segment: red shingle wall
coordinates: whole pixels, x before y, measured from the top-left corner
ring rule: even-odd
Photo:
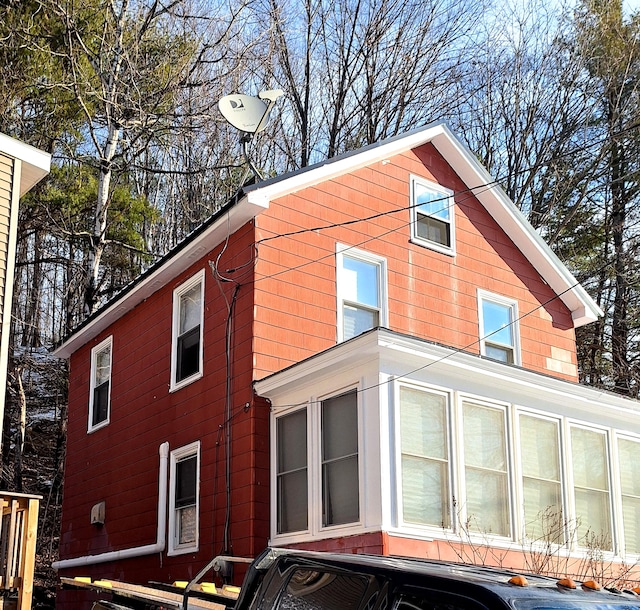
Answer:
[[[232,301],[234,282],[216,282],[208,264],[218,256],[214,251],[126,315],[106,331],[72,355],[70,369],[68,440],[60,553],[63,559],[151,544],[156,540],[159,463],[159,445],[169,440],[171,450],[201,440],[200,552],[170,557],[155,555],[63,571],[61,575],[88,575],[142,582],[150,579],[168,581],[188,579],[223,548],[226,505],[225,456],[227,375],[225,330],[227,319],[227,303]],[[268,405],[252,396],[252,331],[253,300],[250,281],[239,287],[233,320],[231,403],[232,472],[231,477],[230,551],[237,555],[255,556],[267,543],[269,486],[268,467]],[[204,377],[177,391],[170,392],[172,296],[173,290],[200,270],[205,269]],[[87,435],[91,349],[109,335],[113,336],[111,409],[110,424]],[[240,278],[243,273],[252,273],[253,227],[249,224],[240,230],[219,261],[224,275]],[[105,526],[90,525],[90,507],[101,501],[107,502]],[[248,262],[248,266],[235,273],[226,271]]]
[[[259,241],[256,288],[256,373],[257,379],[329,347],[336,342],[336,301],[335,250],[338,242],[385,257],[388,265],[389,325],[391,330],[479,353],[477,288],[518,300],[523,367],[573,381],[577,380],[574,332],[570,313],[494,220],[479,203],[431,144],[372,166],[281,198],[257,219]],[[455,192],[456,257],[452,257],[410,242],[410,178],[412,174],[434,181]],[[394,210],[398,211],[362,222],[272,239],[277,235],[361,219]]]

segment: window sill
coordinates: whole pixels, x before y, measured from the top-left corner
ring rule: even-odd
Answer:
[[[187,386],[203,377],[203,373],[199,372],[183,380],[178,383],[172,383],[169,389],[170,394],[171,393],[179,390],[186,386]]]
[[[455,248],[442,245],[435,242],[428,241],[414,235],[410,239],[410,243],[422,247],[444,254],[453,258],[456,256]]]

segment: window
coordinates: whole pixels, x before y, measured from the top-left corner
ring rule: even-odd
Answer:
[[[610,492],[607,455],[607,438],[604,432],[573,426],[571,430],[571,450],[573,469],[576,524],[579,545],[602,550],[612,550],[612,537],[610,503]]]
[[[452,191],[424,179],[413,177],[411,181],[411,216],[412,240],[426,246],[448,254],[453,254],[455,241],[454,236],[454,203]]]
[[[385,260],[369,253],[343,246],[338,246],[337,258],[338,340],[343,341],[358,335],[370,329],[387,324],[386,291],[386,265]]]
[[[307,408],[279,417],[276,421],[277,471],[277,534],[306,530],[308,526],[308,483],[307,460]]]
[[[100,427],[109,423],[110,415],[111,358],[112,348],[112,338],[110,337],[92,349],[91,354],[91,381],[89,405],[89,419],[88,432]]]
[[[558,421],[520,413],[519,419],[524,513],[524,533],[530,540],[563,544],[565,540],[564,514],[562,498],[559,435],[559,425]]]
[[[620,438],[618,442],[618,451],[620,480],[622,496],[622,508],[625,549],[627,553],[640,554],[640,479],[637,475],[636,470],[637,466],[640,462],[640,441]]]
[[[492,534],[502,536],[511,536],[509,499],[510,495],[508,479],[505,413],[503,409],[466,402],[463,405],[463,433],[464,441],[466,500],[466,511],[470,529],[485,534]]]
[[[173,302],[173,338],[172,361],[172,391],[179,388],[202,376],[202,344],[204,271],[202,271],[174,291]]]
[[[351,392],[322,401],[321,410],[322,462],[322,497],[323,527],[359,521],[358,435],[357,392]]]
[[[176,450],[171,453],[170,471],[170,506],[169,529],[169,555],[175,555],[198,550],[199,521],[199,481],[200,459],[200,445],[199,441]]]
[[[447,401],[447,395],[401,386],[399,395],[400,399],[400,428],[402,499],[402,517],[405,522],[449,528],[451,524],[450,507],[449,463]]]
[[[275,536],[287,536],[299,534],[316,535],[324,528],[360,526],[360,442],[358,392],[354,389],[319,400],[312,400],[308,406],[294,410],[288,410],[274,416],[272,429],[273,439],[272,531]]]
[[[516,302],[496,295],[491,295],[479,290],[479,321],[481,354],[504,363],[519,364],[520,360],[518,343],[519,343],[517,322],[518,318]]]

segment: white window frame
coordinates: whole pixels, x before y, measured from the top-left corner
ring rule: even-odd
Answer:
[[[88,417],[88,425],[87,432],[90,433],[103,427],[110,423],[111,392],[112,384],[113,340],[112,336],[110,336],[91,349],[91,364]],[[97,423],[93,423],[93,416],[94,398],[96,386],[97,362],[97,355],[109,347],[109,383],[107,399],[107,414],[106,419]]]
[[[167,555],[172,556],[199,551],[199,543],[200,505],[200,484],[201,452],[200,441],[196,441],[174,450],[170,454],[169,502],[168,537],[168,546]],[[175,490],[177,471],[176,464],[182,460],[193,456],[196,456],[196,496],[195,513],[196,517],[195,532],[195,542],[186,544],[179,544],[176,539],[178,531]]]
[[[568,477],[570,477],[569,492],[571,527],[576,530],[574,536],[574,547],[581,552],[587,549],[580,541],[577,530],[577,521],[579,517],[576,505],[576,486],[574,470],[572,429],[580,429],[599,434],[604,438],[605,448],[606,472],[608,488],[609,523],[611,536],[611,549],[602,549],[603,556],[613,556],[618,552],[619,538],[618,529],[620,525],[616,518],[616,511],[622,500],[620,490],[614,487],[613,464],[611,433],[611,429],[581,420],[567,419],[566,424],[566,438],[568,469]]]
[[[270,433],[271,439],[271,540],[279,545],[333,535],[348,535],[363,532],[365,501],[364,463],[363,418],[361,393],[357,384],[353,384],[323,395],[310,397],[306,403],[294,409],[288,408],[279,409],[275,407],[271,417]],[[323,526],[322,469],[322,435],[321,426],[323,401],[352,392],[356,392],[358,441],[358,497],[359,501],[358,512],[359,516],[358,521]],[[307,480],[308,526],[306,530],[293,532],[277,533],[278,500],[277,495],[277,418],[295,413],[300,408],[307,408]]]
[[[512,541],[516,530],[517,516],[514,510],[514,488],[513,439],[513,431],[511,421],[511,405],[504,403],[491,401],[469,394],[458,394],[457,413],[456,415],[458,428],[456,437],[458,462],[458,478],[460,486],[460,497],[462,501],[456,520],[456,528],[461,532],[461,523],[467,523],[470,517],[467,505],[468,492],[466,476],[467,461],[465,453],[464,438],[464,405],[468,404],[501,412],[503,424],[505,448],[507,497],[508,503],[506,514],[509,520],[509,532],[505,535],[489,532],[483,532],[471,527],[467,533],[473,540],[483,540]]]
[[[517,495],[515,501],[515,506],[519,507],[518,522],[522,540],[532,545],[554,548],[563,548],[570,544],[570,534],[567,530],[567,523],[570,512],[567,501],[566,452],[564,445],[564,429],[562,417],[556,417],[546,412],[517,408],[514,415],[514,426],[516,435],[514,445],[515,461],[517,465],[517,472],[515,472],[515,478]],[[563,522],[563,543],[558,543],[534,540],[528,537],[526,531],[527,525],[524,504],[524,462],[522,449],[521,416],[547,421],[556,425],[557,438],[560,493]]]
[[[453,191],[438,184],[430,180],[419,176],[411,175],[410,180],[410,190],[411,242],[445,254],[454,257],[456,253],[455,208],[454,195]],[[418,213],[419,204],[417,203],[416,186],[419,186],[431,191],[443,198],[442,207],[449,209],[449,218],[448,220],[450,244],[448,245],[433,241],[419,235],[417,230],[418,224]],[[441,219],[437,219],[442,222],[446,222]]]
[[[453,397],[451,392],[434,387],[405,382],[395,383],[394,396],[394,402],[396,406],[394,410],[394,421],[397,471],[396,482],[397,522],[399,527],[404,531],[414,530],[418,532],[431,531],[435,534],[440,534],[444,531],[453,532],[457,524],[456,506],[453,500],[457,495],[455,488],[456,477],[455,472],[455,459],[453,447],[457,442],[453,434],[453,415],[452,411]],[[447,459],[448,489],[450,500],[449,505],[449,526],[444,528],[440,526],[428,524],[421,524],[404,520],[402,461],[401,411],[400,394],[403,387],[443,397],[445,401],[446,424],[445,429],[447,444]]]
[[[173,291],[172,335],[171,358],[171,374],[170,391],[173,392],[199,379],[203,376],[203,338],[205,287],[205,274],[203,269],[182,284]],[[199,362],[198,371],[191,375],[177,382],[178,364],[178,343],[180,323],[180,303],[182,295],[189,291],[200,283],[201,295],[200,320],[199,323]]]
[[[337,316],[337,342],[345,341],[344,330],[344,304],[351,304],[358,305],[358,303],[347,298],[347,280],[344,273],[344,257],[348,257],[377,266],[378,274],[378,298],[379,306],[377,310],[379,319],[378,325],[382,327],[388,327],[387,267],[387,263],[385,258],[372,253],[342,244],[336,244],[336,276]]]
[[[521,365],[521,351],[520,342],[519,319],[518,304],[516,300],[500,295],[483,290],[478,289],[477,294],[478,319],[479,333],[480,353],[484,356],[488,357],[486,353],[487,343],[494,344],[499,347],[511,347],[513,350],[513,365]],[[512,320],[513,347],[491,341],[491,336],[485,336],[483,308],[483,301],[494,303],[510,309]]]

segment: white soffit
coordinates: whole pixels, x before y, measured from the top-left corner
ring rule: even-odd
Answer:
[[[58,347],[52,353],[58,357],[67,358],[74,352],[158,290],[175,279],[179,274],[186,270],[218,245],[222,243],[228,235],[236,231],[264,210],[261,205],[254,205],[243,198],[218,217],[212,225],[193,237],[187,236],[183,242],[183,247],[178,246],[176,252],[168,256],[164,262],[160,262],[156,268],[152,268],[129,288],[124,288],[121,294],[116,296],[112,302],[97,312],[96,316],[75,331]]]
[[[0,152],[15,159],[19,159],[22,163],[21,179],[20,184],[20,197],[27,192],[49,173],[50,169],[51,155],[41,150],[19,141],[4,134],[0,133]]]
[[[267,206],[271,200],[296,192],[372,164],[431,142],[471,191],[572,313],[573,325],[577,327],[597,320],[603,312],[546,243],[462,142],[456,138],[444,124],[436,124],[355,152],[317,165],[287,177],[278,178],[251,186],[247,189],[249,200]]]

